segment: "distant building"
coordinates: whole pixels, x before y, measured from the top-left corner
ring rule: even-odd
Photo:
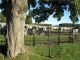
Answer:
[[[71,31],[75,33],[75,32],[79,32],[80,24],[76,24],[74,25],[70,23],[61,23],[63,24],[59,24],[59,26],[62,32],[63,31]]]
[[[74,27],[61,27],[61,31],[71,31],[73,28]]]
[[[79,33],[79,28],[76,27],[72,29],[73,33],[74,34]]]
[[[58,30],[59,29],[59,25],[53,25],[52,27],[53,31],[54,29]]]
[[[32,29],[33,26],[37,27],[36,28],[37,31],[39,29],[37,28],[42,28],[46,31],[48,26],[49,27],[52,29],[52,25],[50,24],[27,24],[25,25],[26,29]]]
[[[26,24],[25,27],[25,35],[27,33],[32,34],[33,33],[33,29],[35,29],[35,32],[40,33],[38,34],[45,32],[43,31],[48,31],[48,27],[51,31],[53,26],[50,24]]]

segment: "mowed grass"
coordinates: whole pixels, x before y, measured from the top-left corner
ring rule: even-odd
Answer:
[[[26,45],[26,47],[25,47],[27,51],[23,54],[19,54],[16,58],[8,58],[6,57],[2,54],[0,54],[0,60],[80,60],[80,44],[78,43],[62,43],[58,45],[56,44],[51,44],[50,47],[50,59],[49,56],[49,45],[48,44],[44,45],[44,44],[32,46],[33,45]],[[38,40],[42,40],[43,42],[47,40],[48,40],[48,36],[46,34],[45,36],[39,35],[41,36],[38,35],[37,34],[35,39]],[[32,41],[33,40],[33,36],[32,35],[28,35],[26,36],[25,37],[25,43],[27,43],[27,41]],[[51,35],[50,38],[50,40],[57,40],[58,39],[58,35]],[[5,40],[4,36],[0,35],[0,41],[4,41]],[[68,38],[68,36],[66,36],[62,35],[62,37],[61,35],[62,39],[67,40]]]
[[[72,43],[71,44],[67,43],[66,44],[64,43],[65,44],[56,45],[52,46],[51,44],[50,51],[50,56],[51,56],[50,60],[80,60],[80,47],[79,46],[80,44]],[[41,45],[43,46],[38,46],[32,47],[34,46],[31,47],[33,51],[34,52],[41,56],[48,57],[49,53],[49,49],[48,46]]]

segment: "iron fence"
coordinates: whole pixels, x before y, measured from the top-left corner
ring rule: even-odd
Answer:
[[[65,43],[66,44],[80,43],[80,36],[79,38],[80,34],[80,33],[74,34],[71,32],[63,32],[59,31],[57,32],[47,31],[43,34],[38,34],[34,33],[31,35],[26,35],[25,38],[25,43],[24,41],[25,45],[29,46],[33,46],[34,49],[36,45],[39,49],[37,50],[41,49],[45,49],[45,52],[42,52],[38,53],[39,55],[51,58],[55,58],[53,57],[57,54],[59,58],[61,55],[62,48],[60,46]],[[5,41],[0,41],[1,46],[4,42],[5,45]],[[54,54],[53,52],[55,52],[55,48],[56,49],[60,50],[58,51]],[[58,48],[56,47],[54,46],[58,46]]]
[[[37,53],[41,55],[41,56],[45,56],[50,58],[54,58],[55,53],[54,55],[53,53],[53,49],[52,51],[53,47],[53,46],[58,46],[58,48],[57,48],[55,47],[54,50],[56,48],[56,50],[58,49],[60,50],[56,52],[58,53],[55,54],[57,54],[59,58],[61,57],[61,53],[62,49],[60,46],[63,44],[70,44],[68,45],[76,43],[80,43],[80,36],[79,38],[80,34],[80,33],[73,34],[72,32],[62,32],[60,31],[56,32],[46,31],[48,32],[43,34],[37,35],[38,34],[27,35],[27,37],[25,41],[25,45],[32,45],[33,47],[36,46],[40,47],[44,49],[46,49],[47,52],[46,52],[41,53],[43,52]],[[39,50],[39,49],[38,48],[38,50]],[[73,52],[74,52],[74,51],[73,50]],[[59,60],[60,60],[60,59],[59,59]]]
[[[44,33],[44,35],[42,34],[39,35],[35,34],[25,36],[27,37],[25,40],[25,44],[30,44],[34,45],[39,44],[48,44],[48,43],[52,44],[57,43],[55,44],[64,43],[80,43],[80,36],[79,38],[80,34],[80,33],[74,34],[73,34],[70,32],[63,32],[65,33],[61,32],[53,32],[53,33],[48,31],[47,33]]]

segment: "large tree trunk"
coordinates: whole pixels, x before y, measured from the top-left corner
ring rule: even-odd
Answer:
[[[11,0],[11,6],[12,5],[11,9],[10,13],[11,12],[9,16],[6,18],[8,18],[7,23],[7,55],[10,57],[14,57],[18,55],[20,53],[26,52],[25,51],[25,50],[24,46],[25,48],[24,43],[24,31],[25,19],[26,17],[24,13],[25,7],[27,8],[26,4],[27,6],[26,0]],[[27,12],[27,9],[26,10]],[[9,1],[10,1],[10,0],[9,0]]]

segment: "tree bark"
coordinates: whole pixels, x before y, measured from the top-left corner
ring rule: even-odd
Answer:
[[[11,0],[11,5],[13,6],[11,7],[11,11],[10,11],[11,12],[10,15],[7,17],[7,56],[9,56],[9,57],[14,57],[17,56],[19,53],[22,53],[25,52],[25,46],[24,46],[24,25],[25,25],[25,18],[26,18],[26,15],[24,14],[26,12],[24,11],[26,9],[27,12],[27,9],[26,9],[27,8],[27,3],[26,3],[26,0]],[[24,5],[23,5],[24,4]],[[25,8],[26,7],[26,8]]]

